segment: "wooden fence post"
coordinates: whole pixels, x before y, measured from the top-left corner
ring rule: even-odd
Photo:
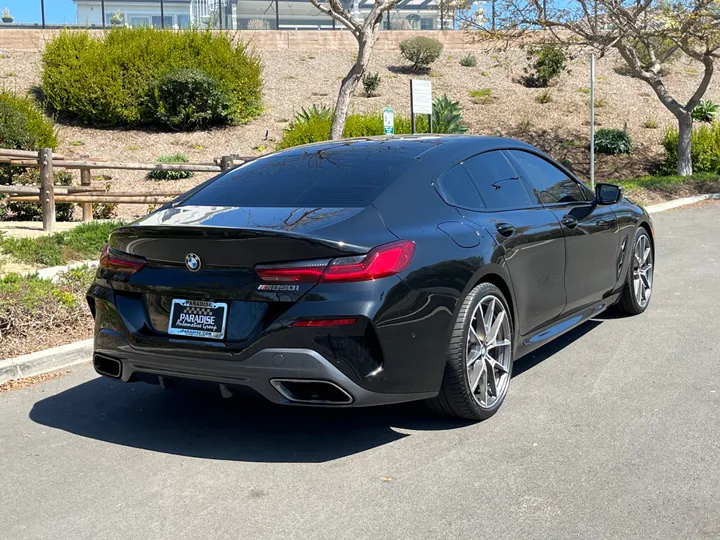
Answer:
[[[82,203],[82,216],[84,222],[88,222],[93,220],[93,207],[92,203]],[[91,186],[91,178],[90,169],[86,168],[80,169],[81,186]]]
[[[223,172],[225,172],[232,168],[232,157],[230,156],[223,156],[222,155],[220,165],[222,173]]]
[[[40,176],[41,183],[40,190],[40,197],[42,208],[43,230],[46,232],[55,232],[56,222],[54,192],[54,177],[52,159],[52,149],[48,148],[39,150]]]

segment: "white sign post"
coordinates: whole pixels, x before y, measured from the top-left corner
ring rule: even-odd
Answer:
[[[432,134],[432,90],[431,81],[427,80],[417,80],[411,79],[410,83],[411,87],[411,109],[412,133],[416,133],[415,114],[428,114],[429,130]]]
[[[383,114],[384,134],[389,135],[394,134],[394,114],[392,108],[386,107],[383,110]]]

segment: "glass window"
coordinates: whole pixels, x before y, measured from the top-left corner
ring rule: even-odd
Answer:
[[[547,161],[535,155],[522,151],[513,150],[509,153],[518,162],[525,173],[527,178],[539,193],[542,202],[546,204],[567,203],[587,200],[585,193],[580,185],[559,168]]]
[[[126,20],[125,15],[119,12],[110,12],[106,11],[105,16],[105,20],[106,26],[110,26],[114,23],[118,25],[124,25]]]
[[[164,27],[170,29],[173,25],[173,20],[172,16],[167,15],[163,17],[164,21]],[[152,16],[152,26],[156,28],[161,28],[161,16]]]
[[[432,30],[433,28],[433,19],[431,18],[422,18],[420,22],[420,29],[423,30]]]
[[[503,154],[499,151],[492,151],[475,156],[465,161],[464,165],[471,177],[474,181],[487,208],[494,210],[532,206],[538,204],[531,197],[524,183]]]
[[[462,165],[458,165],[447,172],[439,179],[439,183],[440,189],[447,203],[456,206],[472,209],[483,209],[484,205],[474,184],[466,171]]]
[[[250,162],[216,179],[184,201],[183,205],[254,207],[314,207],[337,208],[351,207],[360,208],[370,204],[412,164],[412,158],[403,152],[388,152],[379,147],[376,152],[369,144],[355,151],[338,151],[331,148],[318,151],[298,151],[294,154],[263,158]]]
[[[190,19],[189,15],[178,15],[177,17],[179,29],[186,29],[190,28]]]
[[[410,25],[411,29],[415,30],[419,29],[421,20],[419,15],[415,14],[411,14],[406,17],[406,18]]]
[[[149,26],[151,20],[147,17],[130,17],[130,25],[133,27],[145,27]]]

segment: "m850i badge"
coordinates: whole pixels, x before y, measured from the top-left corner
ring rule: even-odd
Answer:
[[[299,291],[299,285],[289,285],[271,284],[273,285],[268,284],[258,285],[258,290],[269,291]]]

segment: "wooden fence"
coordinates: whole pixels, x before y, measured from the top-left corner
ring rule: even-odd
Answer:
[[[0,186],[0,194],[8,194],[10,202],[42,203],[43,230],[50,232],[55,232],[55,202],[77,203],[81,205],[83,221],[92,221],[92,203],[153,204],[163,204],[181,195],[185,191],[109,192],[102,186],[93,185],[91,179],[91,171],[101,169],[149,171],[155,170],[205,172],[224,172],[256,157],[224,156],[211,163],[155,163],[151,164],[111,162],[96,160],[81,161],[67,159],[64,155],[54,154],[51,149],[43,149],[38,152],[0,148],[0,164],[23,167],[40,168],[40,187],[30,186]],[[64,186],[54,186],[54,168],[73,169],[80,169],[80,185]]]

